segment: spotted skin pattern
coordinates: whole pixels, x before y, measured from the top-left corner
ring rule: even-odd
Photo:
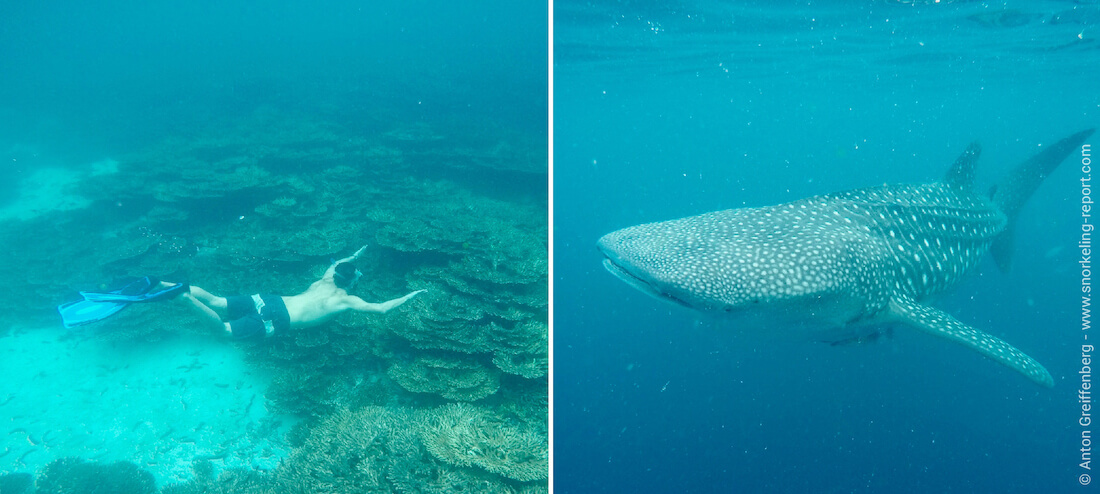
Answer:
[[[887,326],[904,325],[967,346],[1046,387],[1053,386],[1053,379],[1041,364],[1002,340],[964,324],[923,302],[953,286],[971,271],[1012,222],[995,199],[973,192],[973,164],[980,152],[975,143],[959,159],[943,183],[883,186],[817,196],[776,206],[719,211],[686,218],[629,227],[605,235],[597,242],[608,270],[637,289],[661,299],[703,312],[756,317],[768,331],[782,331],[795,327],[808,331],[812,338],[828,341],[858,340]],[[1084,131],[1055,145],[1065,147],[1043,157],[1050,170],[1063,160],[1071,147],[1089,135]],[[1036,177],[1009,177],[1015,183],[1025,183],[1029,195],[1046,174]],[[1021,167],[1022,173],[1036,174],[1031,168]],[[1019,194],[1008,194],[1020,202]]]

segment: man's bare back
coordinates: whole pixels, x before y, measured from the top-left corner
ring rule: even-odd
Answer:
[[[337,315],[350,310],[362,312],[384,313],[402,304],[426,290],[417,290],[399,298],[380,303],[367,302],[357,296],[348,294],[347,290],[355,285],[362,274],[351,263],[363,253],[365,246],[353,255],[335,262],[328,268],[323,276],[302,293],[291,296],[263,295],[220,297],[194,285],[180,297],[202,312],[209,321],[230,334],[242,338],[261,333],[269,335],[278,330],[314,327],[327,322]]]
[[[312,327],[325,323],[337,315],[349,310],[368,312],[384,313],[427,290],[420,290],[412,292],[398,299],[392,300],[379,304],[367,302],[355,295],[349,295],[345,289],[337,287],[332,278],[328,277],[315,282],[305,291],[295,296],[283,296],[282,298],[289,314],[292,329]]]

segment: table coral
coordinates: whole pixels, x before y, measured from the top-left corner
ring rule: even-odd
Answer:
[[[409,361],[398,361],[389,368],[388,375],[407,390],[414,392],[439,394],[447,399],[463,401],[476,401],[491,395],[499,389],[499,380],[500,372],[482,364],[477,359],[466,356],[439,353],[420,355]]]
[[[407,274],[408,286],[427,289],[434,295],[419,305],[405,308],[389,326],[395,333],[407,339],[416,348],[488,355],[500,370],[529,378],[545,376],[546,359],[547,257],[544,226],[534,221],[542,215],[515,205],[476,195],[451,183],[437,181],[424,184],[417,195],[428,208],[391,202],[366,214],[369,219],[382,224],[374,239],[380,245],[403,252],[444,255],[445,262],[426,264]]]

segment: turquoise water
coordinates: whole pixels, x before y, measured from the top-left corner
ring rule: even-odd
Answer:
[[[78,5],[12,4],[0,8],[0,164],[0,435],[0,492],[19,492],[32,479],[39,492],[91,492],[94,486],[113,492],[341,492],[546,491],[548,466],[547,381],[547,36],[545,6],[490,2],[476,5],[319,3],[143,5],[104,2]],[[352,293],[377,303],[423,288],[429,292],[384,315],[345,314],[322,326],[236,341],[211,328],[194,309],[179,301],[134,304],[106,320],[68,330],[63,328],[55,306],[79,298],[78,291],[107,291],[141,275],[188,282],[220,295],[302,292],[335,260],[365,245],[358,267],[366,275]]]
[[[891,183],[938,181],[971,140],[980,140],[984,150],[976,168],[980,190],[987,190],[1006,170],[1064,136],[1100,124],[1096,89],[1100,8],[1095,2],[804,2],[797,5],[762,2],[555,2],[555,489],[560,492],[1075,492],[1082,489],[1078,391],[1081,361],[1079,239],[1080,156],[1070,158],[1045,182],[1021,213],[1013,270],[1003,274],[990,262],[934,303],[961,320],[1005,339],[1045,364],[1056,380],[1048,391],[966,349],[898,328],[875,343],[834,347],[810,342],[761,341],[762,327],[739,327],[660,303],[605,272],[594,243],[600,236],[623,227],[725,209],[779,204],[814,195]]]

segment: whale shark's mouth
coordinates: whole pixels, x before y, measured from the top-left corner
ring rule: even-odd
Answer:
[[[695,307],[685,301],[663,290],[650,280],[637,275],[628,268],[615,262],[614,258],[605,251],[601,250],[605,256],[603,263],[604,267],[611,273],[634,288],[661,300],[669,301],[690,309]]]

